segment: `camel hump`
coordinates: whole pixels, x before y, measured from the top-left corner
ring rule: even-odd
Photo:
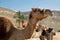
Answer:
[[[11,21],[8,19],[4,17],[0,17],[0,39],[6,37],[7,35],[8,30],[9,31],[11,25]]]

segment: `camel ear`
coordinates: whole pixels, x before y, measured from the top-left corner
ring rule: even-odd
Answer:
[[[41,11],[38,7],[37,11],[40,12]]]
[[[32,8],[32,12],[36,12],[37,10],[37,8]]]
[[[41,12],[39,13],[44,14],[45,13],[45,9],[43,9],[39,11]]]
[[[50,28],[46,30],[50,33],[51,31],[52,33],[53,28]]]
[[[45,9],[41,10],[44,12],[42,13],[45,13]]]

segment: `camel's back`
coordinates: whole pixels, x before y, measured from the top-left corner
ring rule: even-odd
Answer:
[[[9,29],[9,28],[11,25],[11,24],[10,20],[4,17],[0,17],[0,40],[5,40],[6,39],[7,40],[7,33]]]

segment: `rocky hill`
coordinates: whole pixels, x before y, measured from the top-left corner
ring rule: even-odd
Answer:
[[[15,26],[16,26],[15,21],[17,20],[12,17],[14,16],[16,12],[9,9],[4,8],[0,7],[0,16],[6,17],[11,20],[11,21],[14,25]]]
[[[47,18],[39,22],[39,24],[41,24],[45,26],[54,28],[55,32],[56,31],[60,30],[60,11],[51,11],[53,12],[53,16],[51,18],[50,16]],[[14,25],[15,27],[16,25],[16,19],[13,18],[13,17],[16,12],[9,9],[4,8],[0,7],[0,16],[2,16],[6,17],[10,19]],[[27,12],[21,12],[26,18],[27,16],[27,20],[28,19],[30,12],[31,11]]]

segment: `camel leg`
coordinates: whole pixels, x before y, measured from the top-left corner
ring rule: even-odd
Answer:
[[[41,34],[40,39],[41,40],[45,40],[45,36],[42,36]]]
[[[52,33],[48,33],[47,36],[47,40],[53,40],[53,36]]]

